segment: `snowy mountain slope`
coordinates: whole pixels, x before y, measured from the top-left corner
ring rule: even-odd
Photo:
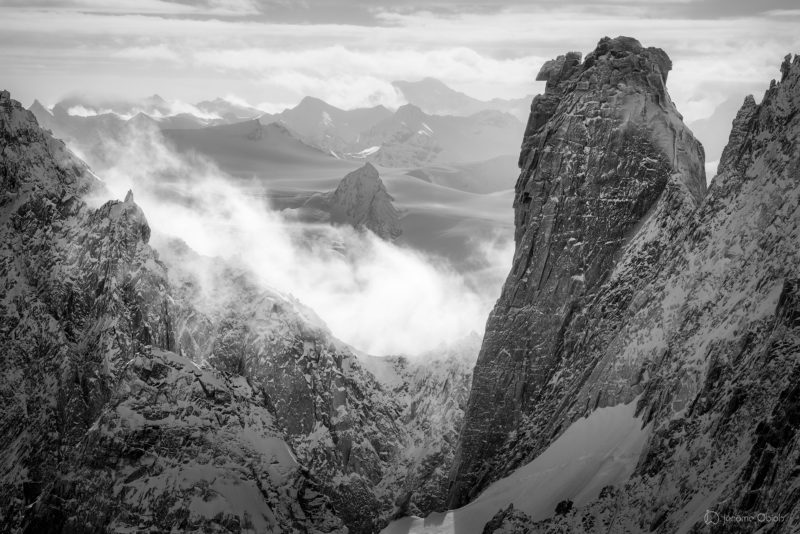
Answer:
[[[94,211],[80,199],[84,194],[102,192],[102,183],[58,141],[39,128],[34,117],[4,91],[0,93],[0,165],[3,187],[0,202],[0,267],[3,283],[0,299],[0,350],[3,360],[0,391],[4,403],[0,415],[0,474],[0,524],[4,531],[55,532],[79,529],[180,529],[256,531],[266,527],[291,532],[343,530],[325,498],[315,491],[272,422],[272,416],[256,401],[246,384],[196,367],[192,362],[169,351],[177,349],[173,318],[176,314],[165,267],[148,244],[150,228],[130,193],[124,202],[110,201]]]
[[[651,429],[636,467],[628,481],[602,490],[582,506],[560,506],[546,519],[504,506],[484,532],[753,532],[794,532],[798,529],[797,450],[797,356],[800,352],[797,265],[800,255],[800,151],[800,59],[787,57],[781,68],[782,80],[772,83],[759,106],[749,97],[737,116],[716,177],[698,209],[681,199],[694,199],[693,188],[666,187],[660,201],[632,231],[600,285],[586,298],[571,304],[568,316],[556,327],[559,340],[550,354],[537,352],[530,366],[538,371],[521,389],[522,410],[497,455],[482,457],[492,466],[485,476],[505,472],[519,461],[534,462],[578,415],[637,399],[636,412]],[[600,47],[617,59],[627,57],[610,42],[602,41]],[[483,427],[470,420],[469,408],[462,439]],[[488,397],[474,386],[470,406]],[[705,521],[728,516],[744,518],[740,523]],[[514,353],[494,362],[500,370]],[[508,321],[496,309],[491,321]],[[519,300],[523,310],[532,302],[525,296]],[[481,488],[485,479],[478,478],[472,489]],[[480,380],[481,358],[473,382]],[[536,337],[539,349],[543,332],[539,328]],[[595,52],[592,65],[603,61]],[[489,344],[497,337],[487,330]]]
[[[199,129],[207,126],[226,123],[227,121],[217,118],[200,117],[187,112],[163,115],[168,109],[154,105],[129,109],[125,104],[118,104],[110,109],[95,110],[94,108],[87,109],[81,104],[67,100],[59,103],[49,110],[36,100],[30,108],[42,127],[51,131],[56,138],[64,140],[68,145],[80,151],[85,157],[90,158],[93,165],[100,165],[105,155],[105,147],[109,140],[120,141],[132,132],[143,126],[165,129]]]
[[[59,126],[68,130],[71,125],[79,124],[81,120],[90,123],[98,116],[106,119],[113,118],[121,122],[125,122],[137,116],[144,116],[163,128],[183,128],[192,129],[215,125],[230,124],[260,117],[264,113],[257,109],[222,98],[203,101],[194,105],[178,101],[168,101],[157,94],[141,99],[127,100],[92,98],[73,96],[60,100],[49,111],[37,101],[30,107],[43,127],[50,128],[45,122],[47,115],[56,117]]]
[[[647,437],[647,429],[643,429],[642,420],[634,416],[636,402],[629,404],[597,409],[586,418],[577,420],[556,440],[533,461],[492,484],[475,500],[461,508],[438,514],[431,514],[424,518],[409,517],[397,520],[383,530],[382,534],[420,534],[424,533],[461,534],[481,534],[498,510],[511,508],[518,513],[524,523],[549,517],[559,505],[580,507],[595,499],[603,488],[624,483],[633,471]]]
[[[274,424],[273,419],[243,378],[232,378],[213,371],[199,369],[191,360],[155,348],[142,350],[127,366],[108,406],[61,465],[59,474],[48,494],[35,505],[36,512],[26,529],[37,532],[59,532],[65,529],[112,531],[175,530],[198,532],[345,532],[341,521],[334,516],[331,506],[308,478]],[[317,516],[316,525],[307,520]]]

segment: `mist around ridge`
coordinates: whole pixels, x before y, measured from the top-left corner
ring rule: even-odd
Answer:
[[[486,318],[510,264],[513,244],[499,235],[475,237],[469,269],[460,272],[440,256],[386,242],[369,233],[348,227],[306,223],[286,213],[272,209],[268,200],[269,183],[246,182],[229,176],[204,155],[176,151],[156,128],[145,126],[129,129],[118,139],[107,139],[102,146],[102,158],[88,158],[115,198],[123,198],[130,189],[153,227],[155,248],[169,246],[169,238],[179,238],[202,255],[226,257],[251,270],[265,286],[293,295],[319,315],[338,338],[370,354],[417,354],[453,342],[473,332],[482,333]],[[334,182],[344,176],[335,166],[330,172]],[[413,177],[403,176],[404,181],[417,182]],[[302,169],[294,165],[293,172],[302,174]]]

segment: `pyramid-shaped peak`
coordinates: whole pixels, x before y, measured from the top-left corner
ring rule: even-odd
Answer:
[[[310,96],[305,96],[296,107],[295,109],[308,108],[319,110],[324,110],[336,108],[323,100],[316,97]]]
[[[49,113],[49,110],[37,99],[35,99],[33,103],[31,105],[29,109],[34,110],[34,109],[39,110],[45,111],[45,112]]]
[[[366,162],[363,166],[359,168],[356,172],[361,172],[369,176],[373,176],[377,178],[379,177],[379,173],[377,169],[373,165],[371,162]]]

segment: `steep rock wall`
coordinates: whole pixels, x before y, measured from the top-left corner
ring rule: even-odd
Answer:
[[[592,372],[621,322],[637,288],[652,278],[663,249],[705,195],[702,147],[684,125],[664,86],[672,63],[662,50],[642,47],[635,39],[621,37],[603,39],[581,64],[580,55],[573,52],[544,64],[538,78],[547,81],[545,94],[534,98],[520,156],[521,172],[514,201],[516,250],[512,269],[488,321],[484,342],[475,369],[472,389],[451,479],[449,504],[454,507],[466,503],[492,481],[527,462],[563,430],[566,423],[596,407],[630,400],[642,390],[635,367],[620,370],[621,384],[604,384],[591,399],[572,395],[592,379]]]

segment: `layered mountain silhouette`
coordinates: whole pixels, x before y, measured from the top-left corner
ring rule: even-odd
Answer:
[[[525,127],[518,118],[503,111],[506,107],[475,101],[458,113],[426,113],[412,103],[393,111],[381,106],[348,110],[340,109],[316,98],[306,97],[296,106],[274,115],[220,98],[201,102],[193,106],[170,103],[155,95],[137,102],[93,102],[75,97],[62,100],[49,110],[36,100],[30,108],[41,124],[56,135],[80,147],[83,153],[99,152],[98,146],[104,138],[119,138],[129,129],[144,126],[167,130],[194,130],[256,120],[263,124],[278,123],[303,142],[340,159],[365,160],[391,167],[418,167],[433,163],[448,164],[475,162],[513,153],[511,149]],[[419,96],[430,92],[421,86],[413,94]],[[444,85],[439,82],[435,86],[437,91]]]
[[[787,56],[760,103],[747,96],[733,120],[716,175],[707,188],[704,150],[672,102],[666,84],[673,63],[665,52],[629,37],[603,38],[585,58],[573,51],[545,63],[538,74],[546,90],[534,98],[524,131],[503,110],[438,116],[413,103],[391,110],[343,111],[309,98],[276,121],[257,117],[199,128],[164,128],[164,122],[144,111],[125,119],[113,102],[103,114],[77,113],[78,102],[26,110],[5,91],[0,92],[0,441],[0,530],[12,532],[138,532],[143,531],[384,533],[715,532],[796,532],[800,527],[797,465],[800,461],[800,182],[800,56]],[[326,214],[329,222],[363,228],[398,242],[456,230],[430,221],[491,219],[489,205],[502,197],[513,177],[514,260],[484,333],[412,360],[400,355],[377,360],[340,342],[308,307],[226,260],[200,255],[178,239],[151,242],[151,227],[133,192],[95,207],[85,199],[109,197],[103,182],[46,128],[63,131],[100,151],[103,139],[153,128],[181,151],[204,153],[240,180],[262,180],[295,195],[294,202]],[[481,180],[520,147],[517,172],[488,189]],[[724,516],[751,519],[721,526],[713,521]],[[210,102],[205,112],[238,114]],[[346,139],[339,152],[321,141]],[[153,110],[167,104],[152,97]]]
[[[407,102],[420,108],[430,114],[467,116],[484,111],[490,110],[508,113],[522,121],[526,120],[530,110],[532,95],[516,99],[502,99],[496,98],[489,101],[481,101],[462,92],[456,91],[437,79],[428,77],[415,82],[403,81],[396,81],[391,84],[403,95]]]

